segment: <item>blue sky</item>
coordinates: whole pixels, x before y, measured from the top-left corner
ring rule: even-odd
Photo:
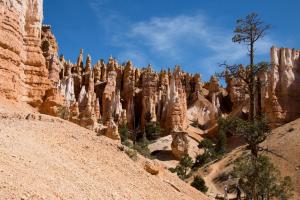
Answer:
[[[266,37],[257,44],[256,52],[257,56],[256,61],[269,60],[269,50],[272,45],[280,47],[300,48],[300,0],[289,0],[285,1],[279,0],[44,0],[44,23],[51,25],[58,42],[61,53],[68,59],[75,61],[81,48],[83,48],[85,55],[90,54],[94,63],[101,58],[107,60],[111,54],[121,63],[131,59],[135,66],[143,67],[152,64],[156,70],[168,67],[172,67],[177,63],[185,70],[192,73],[200,72],[205,81],[219,68],[217,64],[226,61],[230,63],[247,63],[247,51],[245,46],[232,43],[231,40],[236,19],[243,17],[252,12],[257,12],[265,22],[273,26]]]

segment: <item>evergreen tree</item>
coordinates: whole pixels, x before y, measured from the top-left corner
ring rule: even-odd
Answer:
[[[192,181],[191,186],[204,193],[206,193],[208,190],[208,188],[205,184],[205,182],[203,178],[197,175],[196,177],[195,175],[193,182]]]

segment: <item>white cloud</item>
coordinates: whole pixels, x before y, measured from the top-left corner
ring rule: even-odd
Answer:
[[[146,45],[150,47],[153,53],[163,53],[168,58],[177,61],[185,62],[186,51],[200,53],[201,51],[208,52],[206,56],[198,60],[196,55],[194,59],[203,67],[212,67],[216,66],[218,62],[222,62],[226,60],[231,62],[235,62],[241,59],[247,55],[246,48],[245,46],[234,44],[231,40],[232,32],[226,29],[215,26],[208,21],[205,16],[200,14],[192,16],[182,15],[170,18],[154,18],[147,22],[140,22],[132,25],[132,28],[129,36],[133,38],[139,39],[144,41]],[[266,37],[257,44],[257,54],[264,54],[268,53],[269,49],[272,45],[272,42],[270,38]]]
[[[199,13],[195,15],[182,15],[170,17],[154,17],[146,21],[134,22],[130,21],[114,11],[105,10],[109,13],[101,13],[101,8],[104,3],[97,3],[94,7],[99,19],[109,32],[111,45],[115,47],[120,48],[119,59],[125,59],[126,55],[138,65],[144,65],[152,59],[150,63],[167,63],[166,65],[172,65],[179,64],[190,68],[193,67],[193,71],[198,71],[207,76],[214,73],[218,68],[218,63],[224,62],[233,63],[245,61],[247,54],[247,49],[244,45],[234,44],[231,40],[233,34],[231,28],[224,28],[223,25],[214,25],[213,21],[207,18],[205,14]],[[271,38],[267,37],[257,43],[256,48],[257,55],[267,55],[270,48],[274,43]],[[94,2],[98,0],[89,0]],[[168,67],[166,66],[157,66],[160,67]]]

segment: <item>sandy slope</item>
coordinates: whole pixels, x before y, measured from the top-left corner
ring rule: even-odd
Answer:
[[[295,191],[296,192],[295,199],[300,199],[300,118],[294,121],[278,128],[274,130],[272,135],[270,137],[263,145],[271,152],[266,155],[270,156],[273,162],[276,166],[281,171],[282,175],[286,176],[287,175],[291,177],[294,183]]]
[[[138,162],[133,162],[123,151],[119,150],[118,145],[112,141],[104,137],[95,136],[95,133],[68,122],[55,118],[39,114],[29,115],[33,111],[22,106],[10,105],[6,106],[1,100],[0,113],[0,195],[1,199],[110,199],[126,199],[135,200],[148,199],[154,200],[175,199],[206,199],[208,198],[188,185],[166,170],[164,170],[157,176],[150,175],[143,168],[141,157]],[[17,110],[23,110],[23,113]]]
[[[282,175],[285,176],[287,175],[291,177],[293,181],[295,192],[294,198],[292,199],[299,200],[300,198],[300,118],[290,123],[284,125],[278,128],[273,130],[272,134],[266,141],[263,145],[267,148],[270,153],[266,153],[272,160],[276,167],[280,170]],[[215,196],[218,194],[222,195],[225,182],[217,181],[218,177],[223,174],[227,174],[228,172],[232,171],[233,161],[237,159],[242,153],[245,153],[245,147],[240,147],[227,154],[224,158],[217,162],[213,163],[205,168],[204,168],[199,172],[204,178],[209,188],[208,196]],[[232,195],[233,197],[236,195]]]

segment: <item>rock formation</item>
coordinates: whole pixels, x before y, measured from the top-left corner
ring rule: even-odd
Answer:
[[[131,129],[133,129],[134,125],[134,106],[135,86],[135,71],[133,67],[133,65],[131,61],[128,61],[123,71],[123,81],[122,98],[124,102],[123,102],[126,112],[128,127]]]
[[[280,124],[289,122],[299,117],[300,109],[300,100],[299,96],[300,92],[299,86],[300,76],[299,68],[300,70],[300,60],[299,51],[294,49],[281,48],[271,47],[271,68],[268,75],[268,82],[265,107],[266,113],[268,118],[273,124],[275,126]]]
[[[22,1],[16,0],[2,0],[0,3],[0,74],[2,74],[0,82],[0,94],[8,98],[20,101],[24,101],[34,106],[38,106],[41,105],[43,96],[50,85],[50,81],[48,79],[48,71],[45,64],[45,59],[40,48],[41,44],[41,33],[43,14],[43,0],[26,0]]]
[[[112,70],[108,74],[108,79],[103,93],[102,100],[102,105],[103,119],[102,117],[103,123],[106,127],[104,131],[104,135],[113,139],[120,140],[120,137],[118,132],[118,128],[116,124],[113,119],[113,117],[117,109],[117,106],[119,99],[115,99],[120,97],[116,95],[116,80],[117,76],[116,72]]]
[[[147,121],[157,121],[156,109],[158,101],[158,95],[157,91],[158,83],[158,76],[149,65],[142,75],[142,107],[141,122],[141,126],[145,128],[146,122]]]
[[[241,79],[236,77],[234,77],[227,72],[226,71],[226,76],[225,80],[227,84],[227,88],[226,89],[229,95],[230,100],[232,104],[232,110],[234,110],[238,108],[245,101],[247,97],[246,90],[247,90],[245,82]],[[243,66],[241,65],[240,64],[238,71],[239,74],[243,74],[245,70]]]
[[[43,0],[0,0],[0,75],[0,95],[16,101],[24,101],[39,109],[43,113],[62,117],[113,139],[120,140],[118,125],[126,125],[130,129],[142,134],[145,132],[145,125],[149,122],[159,123],[163,130],[162,135],[173,135],[172,150],[175,156],[179,158],[187,152],[188,144],[186,129],[191,123],[196,121],[204,131],[215,125],[218,117],[224,115],[231,115],[247,106],[247,88],[243,80],[228,75],[226,79],[227,89],[221,87],[216,77],[212,76],[209,82],[205,84],[202,83],[200,74],[192,75],[183,71],[177,66],[172,70],[157,72],[150,66],[143,68],[136,68],[130,60],[124,66],[111,56],[107,63],[103,60],[99,60],[92,66],[92,57],[88,55],[84,63],[85,55],[81,48],[76,64],[66,60],[63,55],[59,57],[56,39],[49,25],[42,25],[43,11]],[[294,49],[271,47],[271,69],[260,73],[257,78],[261,85],[258,100],[262,106],[262,110],[273,125],[285,123],[300,117],[300,84],[300,52]],[[245,69],[241,66],[238,73],[244,74]]]
[[[172,151],[175,157],[179,159],[188,152],[188,146],[187,133],[183,131],[187,128],[187,105],[186,94],[181,81],[182,76],[182,72],[179,67],[175,67],[173,74],[171,77],[170,87],[169,87],[167,103],[167,109],[166,121],[164,127],[167,131],[167,132],[172,134],[173,141],[171,145]]]

